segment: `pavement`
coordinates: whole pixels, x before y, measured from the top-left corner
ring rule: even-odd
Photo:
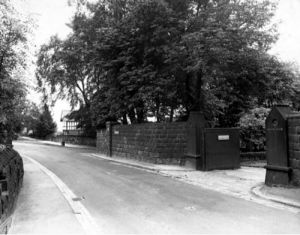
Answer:
[[[71,193],[68,199],[65,194],[66,189],[62,188],[55,180],[51,179],[50,175],[28,158],[24,158],[24,165],[25,171],[23,187],[19,196],[18,205],[13,217],[12,227],[9,232],[11,234],[39,234],[43,233],[54,234],[90,234],[89,230],[87,230],[78,216],[85,213],[72,204],[72,201],[77,203],[77,198],[73,198]],[[265,169],[260,167],[251,167],[243,166],[239,169],[233,170],[219,170],[204,172],[191,169],[179,166],[163,165],[159,165],[116,157],[111,158],[104,155],[98,154],[88,153],[89,157],[104,159],[122,165],[139,169],[172,178],[190,184],[199,186],[203,188],[216,191],[224,194],[243,199],[256,202],[264,205],[285,210],[299,214],[300,212],[300,188],[286,188],[268,187],[264,185]],[[91,147],[66,144],[66,148],[89,148]],[[37,141],[40,143],[48,145],[59,145],[59,143],[48,141]]]
[[[18,199],[16,209],[13,215],[11,227],[8,234],[84,234],[85,232],[80,225],[72,208],[66,201],[62,193],[57,186],[48,175],[45,174],[37,165],[25,158],[23,158],[25,174],[24,175],[23,186]]]

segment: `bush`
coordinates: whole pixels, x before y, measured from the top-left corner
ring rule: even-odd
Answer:
[[[265,149],[266,142],[265,131],[265,121],[270,111],[270,109],[262,107],[258,107],[260,108],[255,108],[246,113],[240,118],[239,125],[241,129],[241,148],[242,152],[253,152],[264,151]]]

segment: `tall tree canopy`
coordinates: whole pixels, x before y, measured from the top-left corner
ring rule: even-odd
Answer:
[[[7,128],[9,132],[17,130],[20,126],[20,114],[24,105],[26,93],[26,89],[23,76],[26,65],[26,57],[28,48],[27,45],[27,40],[30,27],[30,22],[26,19],[22,19],[18,13],[15,10],[9,0],[0,0],[0,78],[0,129]]]
[[[70,26],[73,31],[65,41],[54,37],[49,43],[41,48],[39,55],[37,75],[41,89],[47,84],[51,86],[50,94],[67,95],[74,107],[81,107],[74,115],[82,122],[83,127],[91,128],[102,125],[108,120],[121,121],[125,124],[147,121],[148,117],[155,117],[158,122],[186,119],[191,111],[199,110],[204,112],[212,126],[233,126],[237,124],[242,113],[258,105],[269,106],[277,102],[291,99],[295,75],[287,65],[267,53],[277,38],[276,25],[271,23],[277,6],[270,1],[234,0],[104,0],[93,4],[85,3],[79,7]]]
[[[52,134],[55,133],[56,129],[56,123],[54,122],[48,106],[46,103],[43,108],[42,112],[39,116],[37,121],[35,124],[33,131],[33,136],[39,138],[43,139]]]

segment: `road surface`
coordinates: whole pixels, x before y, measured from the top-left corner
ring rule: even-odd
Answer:
[[[55,174],[78,196],[83,199],[82,204],[89,211],[103,233],[160,233],[251,233],[300,233],[300,215],[286,211],[269,207],[253,202],[231,197],[217,192],[208,190],[163,176],[91,156],[95,149],[79,148],[69,148],[42,144],[36,141],[20,140],[14,143],[15,148],[22,156],[28,156],[37,161]]]

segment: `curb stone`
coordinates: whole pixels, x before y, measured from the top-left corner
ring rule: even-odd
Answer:
[[[107,157],[96,154],[91,154],[91,156],[113,162],[116,162],[123,165],[132,167],[145,170],[158,173],[162,170],[151,168],[152,167],[142,166],[138,164],[131,163],[120,161],[117,160],[119,159],[110,158],[112,157]]]
[[[133,168],[141,169],[157,173],[163,173],[163,172],[171,170],[172,172],[172,169],[159,169],[154,167],[148,166],[143,165],[138,163],[132,163],[124,161],[120,160],[122,159],[118,159],[111,157],[107,157],[102,155],[96,154],[88,154],[91,155],[93,157],[100,158],[109,161],[118,163],[123,165],[126,166],[135,167]],[[194,171],[196,170],[185,168],[187,169],[183,169],[182,171]]]
[[[287,200],[281,197],[272,196],[266,195],[267,194],[261,192],[262,187],[263,189],[264,184],[260,184],[252,188],[251,189],[251,193],[252,193],[256,196],[263,199],[268,200],[273,202],[282,204],[283,205],[292,207],[298,209],[300,209],[300,204],[296,202],[290,201],[292,200]]]

